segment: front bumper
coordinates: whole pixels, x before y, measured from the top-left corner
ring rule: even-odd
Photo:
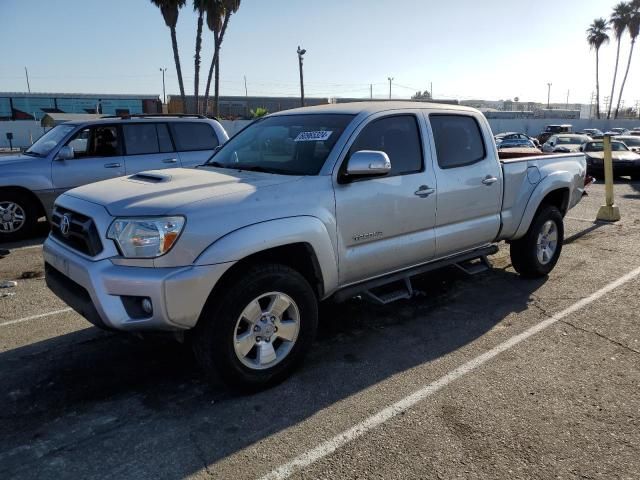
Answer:
[[[221,276],[232,266],[234,262],[212,265],[163,268],[151,268],[116,265],[108,258],[95,261],[88,259],[49,237],[44,244],[45,273],[47,284],[54,293],[93,324],[101,328],[132,331],[151,330],[162,330],[166,331],[185,330],[194,327],[210,293]],[[147,298],[151,300],[153,313],[141,315],[131,309],[131,298]]]

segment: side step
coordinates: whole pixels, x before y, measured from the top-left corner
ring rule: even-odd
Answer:
[[[401,299],[407,299],[413,297],[416,293],[411,286],[411,277],[451,265],[455,265],[463,271],[471,275],[485,271],[492,268],[486,256],[497,253],[498,249],[497,245],[488,245],[474,250],[425,264],[402,271],[356,284],[348,286],[334,293],[333,300],[340,302],[359,295],[378,304],[386,304]]]
[[[464,262],[455,263],[455,266],[465,273],[469,275],[475,275],[486,271],[492,268],[492,266],[486,256],[486,255],[474,259],[463,261]]]
[[[362,292],[362,297],[374,303],[385,305],[401,299],[408,299],[414,296],[414,292],[409,276],[400,281],[396,282],[370,290],[366,290]]]

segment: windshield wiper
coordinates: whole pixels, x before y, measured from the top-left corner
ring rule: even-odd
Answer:
[[[38,157],[41,157],[44,156],[36,152],[26,151],[24,152],[22,152],[26,155]]]
[[[210,161],[203,164],[197,166],[200,167],[208,167],[227,168],[234,168],[227,165],[221,164],[220,162],[214,161]]]

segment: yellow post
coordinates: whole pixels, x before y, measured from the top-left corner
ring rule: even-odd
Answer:
[[[605,204],[600,207],[596,219],[602,221],[615,222],[621,219],[619,208],[614,204],[613,174],[612,152],[611,143],[611,138],[609,135],[605,135],[603,139],[603,158],[605,181]]]

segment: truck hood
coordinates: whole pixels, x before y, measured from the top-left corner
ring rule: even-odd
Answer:
[[[71,190],[65,194],[104,206],[112,216],[136,216],[159,215],[175,212],[188,204],[218,197],[230,197],[230,202],[240,201],[260,188],[291,182],[301,178],[296,176],[280,175],[227,169],[209,168],[190,169],[179,168],[141,172],[130,176],[113,179],[87,185]]]

